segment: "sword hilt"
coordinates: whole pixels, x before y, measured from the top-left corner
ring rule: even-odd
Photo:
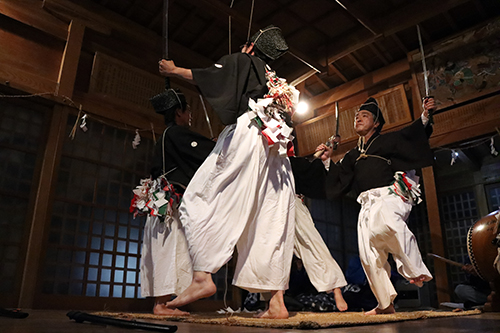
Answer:
[[[429,124],[434,124],[433,118],[433,114],[436,109],[437,108],[433,108],[426,111],[428,111]],[[433,100],[434,96],[430,95],[426,95],[428,96],[423,97],[423,103],[427,102],[425,101],[432,98]]]
[[[332,146],[332,142],[335,138],[336,137],[341,137],[338,135],[332,135],[325,143],[325,144],[327,147],[331,147]],[[314,159],[316,159],[318,158],[324,153],[325,149],[323,149],[318,151],[313,154]],[[339,142],[334,140],[332,150],[335,151],[338,147]]]

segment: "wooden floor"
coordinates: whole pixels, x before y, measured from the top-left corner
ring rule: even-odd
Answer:
[[[485,313],[478,315],[460,317],[428,319],[396,323],[351,327],[310,330],[306,332],[337,333],[354,333],[358,332],[369,333],[477,333],[500,332],[500,313]],[[22,310],[30,315],[24,319],[16,319],[0,317],[0,332],[15,333],[99,333],[133,332],[138,330],[128,330],[122,328],[85,323],[77,323],[66,316],[67,311],[55,310]],[[179,323],[174,322],[166,322],[164,323],[178,326],[177,332],[184,333],[251,333],[304,332],[300,330],[280,329],[270,329],[214,325]]]

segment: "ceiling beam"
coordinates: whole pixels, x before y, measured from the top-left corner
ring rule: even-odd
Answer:
[[[374,35],[376,35],[380,33],[379,29],[375,26],[372,20],[368,18],[365,14],[350,4],[347,5],[345,1],[338,0],[334,0],[352,16],[362,25],[367,29]]]
[[[125,17],[130,18],[130,16],[138,9],[136,8],[140,8],[139,5],[142,1],[143,0],[134,0],[134,2],[130,5],[128,9],[124,15]]]
[[[358,69],[364,74],[367,74],[368,72],[366,68],[358,61],[354,55],[354,52],[347,56],[349,60],[353,62]]]
[[[205,39],[205,37],[212,27],[213,28],[216,24],[216,19],[213,18],[213,19],[204,26],[202,33],[200,33],[189,47],[189,48],[193,50],[197,49],[198,45]]]
[[[183,0],[188,2],[199,9],[210,11],[218,21],[224,20],[225,23],[230,14],[232,18],[232,26],[234,27],[238,26],[240,28],[234,30],[238,33],[244,32],[246,41],[246,34],[248,30],[249,23],[249,18],[243,16],[233,9],[218,0]],[[301,58],[308,63],[321,71],[326,71],[327,68],[294,47],[289,45],[289,51]],[[260,28],[252,28],[252,32],[256,32]]]
[[[452,28],[455,31],[453,32],[457,32],[459,29],[459,28],[456,23],[448,12],[444,12],[443,14],[447,22]]]
[[[372,42],[369,46],[372,51],[384,64],[384,66],[386,66],[390,63],[386,58],[378,49],[375,42],[373,44]]]
[[[348,82],[348,80],[334,64],[329,64],[328,66],[329,72],[330,70],[332,71],[338,76],[340,77],[342,81],[347,82]]]
[[[317,75],[314,76],[314,77],[316,80],[325,90],[326,91],[330,90],[330,87]]]
[[[326,63],[331,63],[345,56],[350,53],[370,44],[383,36],[389,36],[398,32],[406,29],[442,13],[465,3],[470,2],[470,0],[442,0],[438,2],[431,0],[419,0],[386,15],[378,18],[374,21],[374,25],[380,27],[380,34],[374,35],[366,30],[365,28],[361,28],[354,32],[343,36],[329,42],[332,50],[337,50],[337,52],[330,54]],[[308,77],[305,72],[298,73],[291,77],[293,81],[299,83],[298,78]]]
[[[398,34],[393,34],[390,36],[398,46],[405,54],[409,53],[409,51],[407,47],[403,44],[401,40],[397,35]]]
[[[88,0],[79,0],[79,4],[72,3],[64,0],[44,0],[44,8],[65,14],[69,16],[78,18],[82,17],[86,19],[82,24],[91,24],[104,27],[117,33],[115,38],[137,44],[138,47],[143,47],[147,50],[153,52],[160,51],[163,40],[161,36],[141,25],[130,20],[95,3]],[[184,64],[200,67],[211,65],[214,61],[201,54],[195,52],[169,39],[169,46],[170,56],[175,59],[181,59]]]

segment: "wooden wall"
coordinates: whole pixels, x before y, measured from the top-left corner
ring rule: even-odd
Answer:
[[[22,269],[16,289],[10,297],[2,299],[2,306],[37,307],[36,296],[40,293],[37,278],[43,270],[41,266],[44,242],[47,238],[46,230],[49,225],[62,148],[64,140],[69,140],[66,130],[68,116],[80,114],[121,129],[128,128],[132,133],[137,129],[141,130],[141,135],[150,138],[157,137],[164,129],[163,118],[156,114],[148,102],[149,98],[163,91],[164,79],[158,75],[158,61],[161,57],[163,39],[149,30],[112,13],[90,5],[84,8],[66,0],[1,0],[0,5],[0,94],[14,103],[29,96],[35,105],[40,102],[47,110],[47,141],[40,156],[31,192],[33,211],[29,213],[25,235],[26,248],[23,252]],[[192,129],[207,136],[211,136],[196,87],[172,79],[172,86],[182,89],[192,107],[193,115]],[[204,67],[212,63],[204,57],[198,57],[178,46],[171,56],[181,60],[177,65],[193,67]],[[96,89],[93,79],[111,66],[115,66],[114,74],[106,78],[107,90]],[[214,134],[218,135],[224,127],[208,104],[207,107]],[[108,61],[104,69],[94,66],[99,54]],[[110,304],[128,303],[134,308],[134,300],[109,299]],[[133,95],[134,99],[126,99],[115,92],[129,89],[125,94]],[[58,297],[54,307],[61,307]],[[81,304],[92,304],[95,300]]]

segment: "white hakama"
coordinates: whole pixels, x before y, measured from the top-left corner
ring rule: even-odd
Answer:
[[[422,260],[416,239],[405,223],[412,209],[411,203],[405,201],[397,195],[390,193],[390,186],[365,191],[359,195],[357,201],[362,205],[358,221],[358,243],[361,262],[372,290],[379,303],[377,308],[385,309],[392,304],[397,294],[390,280],[391,270],[388,261],[388,254],[391,253],[396,263],[398,272],[408,280],[424,275],[426,281],[432,280],[432,276]]]
[[[141,297],[156,297],[168,295],[178,295],[184,291],[191,283],[193,272],[186,239],[185,235],[176,210],[174,210],[173,215],[161,218],[165,218],[166,222],[162,223],[159,217],[148,215],[145,225],[144,230],[141,260],[140,276],[141,280]]]
[[[316,228],[308,209],[299,197],[296,197],[295,235],[294,252],[297,257],[301,259],[311,282],[318,292],[329,292],[336,288],[340,288],[347,285],[343,272],[332,256],[322,237]]]
[[[294,181],[290,163],[287,157],[278,154],[278,145],[270,146],[251,117],[251,113],[247,112],[239,117],[236,124],[228,125],[220,135],[213,151],[197,171],[187,188],[179,209],[182,223],[185,228],[194,270],[215,273],[230,260],[236,245],[239,252],[233,280],[233,285],[255,292],[287,289],[293,252],[295,209]]]

